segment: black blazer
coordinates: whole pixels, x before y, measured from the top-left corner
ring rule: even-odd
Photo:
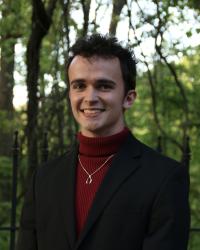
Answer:
[[[161,155],[143,144],[137,140],[130,134],[113,159],[113,162],[106,175],[97,193],[92,206],[90,210],[86,224],[78,239],[76,235],[75,204],[75,178],[77,159],[78,145],[74,145],[69,152],[61,157],[46,164],[40,168],[34,175],[30,184],[29,191],[26,196],[21,218],[21,227],[19,235],[17,250],[22,250],[186,250],[188,241],[190,217],[189,212],[188,195],[189,183],[188,172],[185,168],[175,161]]]

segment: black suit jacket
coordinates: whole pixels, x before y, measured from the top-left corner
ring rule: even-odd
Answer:
[[[74,145],[68,153],[59,158],[44,165],[35,173],[31,182],[29,191],[26,196],[21,218],[21,226],[18,243],[18,250],[186,250],[188,240],[190,215],[189,217],[188,192],[189,180],[187,170],[177,162],[161,155],[154,151],[137,140],[130,134],[113,159],[113,162],[106,175],[96,195],[88,216],[85,226],[77,240],[76,233],[75,206],[75,178],[77,159],[78,145]]]

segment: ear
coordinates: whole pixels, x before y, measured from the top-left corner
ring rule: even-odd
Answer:
[[[135,90],[129,90],[124,99],[123,106],[124,109],[129,109],[131,107],[135,100],[137,95]]]

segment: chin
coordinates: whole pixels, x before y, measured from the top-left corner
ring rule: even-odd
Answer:
[[[87,127],[86,129],[86,126],[83,130],[83,133],[86,135],[93,136],[91,137],[97,136],[101,136],[103,134],[101,129],[96,127]]]

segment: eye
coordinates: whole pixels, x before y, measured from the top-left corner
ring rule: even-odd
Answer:
[[[77,90],[82,90],[86,87],[85,86],[84,82],[78,81],[74,81],[74,83],[73,81],[71,85],[72,89]]]
[[[99,87],[99,89],[105,90],[112,89],[110,88],[112,87],[107,84],[101,84]]]
[[[99,83],[98,81],[97,87],[98,89],[104,91],[108,91],[114,88],[114,84],[112,82],[106,81],[100,81]]]

